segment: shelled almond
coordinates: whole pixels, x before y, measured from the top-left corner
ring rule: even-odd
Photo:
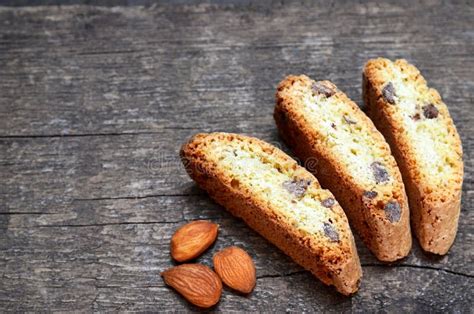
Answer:
[[[171,255],[177,262],[183,262],[191,260],[199,256],[213,244],[217,237],[218,231],[218,225],[208,221],[198,220],[187,224],[179,228],[172,237],[171,242]]]
[[[213,258],[214,268],[217,273],[225,284],[231,288],[241,293],[247,294],[251,292],[255,286],[256,282],[256,273],[255,266],[252,259],[247,252],[240,248],[235,246],[231,246],[224,249],[215,254]]]
[[[200,264],[185,264],[173,267],[161,273],[162,278],[163,277],[166,284],[172,287],[178,292],[187,300],[198,307],[207,308],[211,307],[219,301],[222,291],[222,283],[220,278],[207,266]]]

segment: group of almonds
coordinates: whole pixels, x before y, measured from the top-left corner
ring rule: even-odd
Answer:
[[[252,259],[247,252],[237,246],[230,246],[216,253],[213,257],[214,271],[207,266],[196,263],[181,264],[164,271],[161,274],[166,284],[172,287],[187,300],[198,307],[208,308],[218,303],[222,292],[222,282],[232,289],[245,295],[252,291],[256,283],[256,270]],[[179,228],[171,238],[171,255],[174,260],[181,263],[195,259],[210,247],[216,240],[218,232],[218,225],[208,221],[198,220],[187,224]]]

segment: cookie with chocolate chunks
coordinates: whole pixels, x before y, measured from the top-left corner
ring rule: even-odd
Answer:
[[[363,96],[368,115],[386,138],[401,170],[412,213],[412,229],[424,250],[436,254],[446,254],[453,243],[457,233],[457,224],[459,219],[464,169],[461,140],[446,105],[437,91],[429,86],[417,68],[403,59],[393,61],[383,58],[369,60],[364,69]],[[395,225],[404,222],[404,204],[397,199],[401,210],[393,203],[387,203],[385,210],[388,220]]]
[[[321,188],[316,178],[293,159],[277,148],[256,138],[231,133],[213,133],[209,134],[198,134],[182,147],[180,154],[184,165],[188,168],[188,172],[200,187],[207,191],[211,197],[234,215],[242,219],[252,228],[279,248],[296,262],[327,284],[335,286],[340,293],[348,295],[357,291],[361,275],[361,268],[352,233],[344,211],[335,200],[331,192]]]
[[[318,160],[316,164],[309,168],[322,184],[333,193],[337,202],[344,208],[356,232],[378,259],[389,262],[404,258],[410,251],[412,238],[410,233],[409,210],[402,178],[395,160],[385,139],[361,109],[330,81],[320,80],[313,80],[304,75],[286,77],[278,86],[274,116],[281,137],[301,161]],[[400,204],[400,220],[396,223],[389,223],[382,206],[393,198]],[[379,91],[384,90],[383,95],[379,95],[380,99],[387,98],[396,108],[399,97],[395,83],[382,86]],[[285,184],[299,195],[303,193],[303,189],[293,183]],[[332,201],[325,200],[321,203],[324,207],[331,208]],[[327,234],[332,234],[326,226]],[[288,117],[283,121],[282,116]]]

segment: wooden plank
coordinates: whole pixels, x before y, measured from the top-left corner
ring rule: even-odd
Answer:
[[[100,226],[30,228],[12,229],[5,235],[10,248],[1,248],[6,257],[4,261],[0,300],[10,310],[31,310],[37,308],[48,308],[52,310],[66,310],[72,308],[82,310],[98,309],[149,310],[172,306],[179,310],[189,308],[187,304],[165,287],[158,273],[171,263],[168,253],[169,237],[179,224],[173,223],[141,224],[128,224]],[[308,273],[302,271],[286,257],[239,222],[230,217],[219,221],[222,231],[212,252],[231,244],[237,244],[247,248],[255,260],[259,278],[256,291],[248,298],[237,296],[226,290],[219,310],[273,310],[296,306],[300,309],[311,310],[342,310],[351,304],[357,308],[375,309],[380,307],[410,309],[442,308],[452,304],[457,309],[468,308],[472,291],[473,278],[467,275],[438,270],[439,264],[433,268],[406,264],[395,267],[371,264],[364,265],[364,280],[360,292],[350,300],[339,295],[332,289],[325,287]],[[208,252],[197,261],[210,265],[212,253]],[[23,295],[29,297],[18,302]]]
[[[89,6],[0,8],[0,309],[14,311],[93,311],[125,311],[196,310],[163,284],[159,272],[172,265],[169,255],[169,239],[179,225],[194,219],[211,219],[221,225],[218,242],[198,260],[210,266],[214,251],[229,245],[239,245],[247,249],[256,262],[258,278],[256,290],[248,297],[237,296],[226,289],[216,311],[443,311],[464,312],[473,307],[474,187],[474,147],[472,101],[474,50],[470,29],[474,7],[460,3],[445,4],[440,1],[426,1],[423,6],[410,3],[354,3],[347,1],[328,4],[321,2],[284,4],[265,1],[257,5],[230,1],[225,4],[160,5],[149,7],[99,7]],[[275,86],[285,74],[306,73],[314,77],[331,79],[360,104],[361,69],[366,59],[380,55],[407,58],[419,66],[430,83],[439,90],[448,104],[463,141],[466,172],[459,232],[455,243],[448,256],[438,257],[424,254],[416,242],[410,256],[394,265],[381,264],[357,241],[364,272],[361,290],[351,298],[345,298],[319,282],[271,245],[212,201],[190,181],[180,163],[178,155],[179,146],[194,133],[202,131],[231,131],[257,136],[281,147],[272,118]]]
[[[36,304],[41,308],[65,310],[71,307],[79,309],[145,309],[160,308],[163,304],[156,300],[165,300],[182,308],[188,306],[165,287],[158,275],[160,271],[172,265],[169,255],[169,240],[176,227],[192,219],[210,219],[222,225],[217,245],[200,260],[211,266],[212,252],[228,245],[240,245],[248,249],[256,261],[260,288],[250,299],[240,299],[227,292],[222,302],[222,309],[285,309],[286,303],[265,304],[259,297],[274,293],[276,298],[288,298],[301,288],[291,286],[293,275],[318,291],[318,302],[310,301],[308,292],[300,292],[301,309],[311,310],[328,298],[337,300],[326,309],[343,309],[346,302],[331,289],[323,286],[255,233],[214,203],[201,191],[195,187],[185,173],[177,158],[176,143],[164,140],[155,142],[156,135],[137,135],[109,136],[105,142],[102,137],[45,138],[11,139],[6,162],[15,175],[5,185],[19,187],[19,191],[12,190],[7,204],[14,206],[0,216],[0,232],[5,240],[0,248],[4,272],[3,290],[0,289],[0,299],[16,310],[33,309]],[[393,268],[382,266],[359,241],[358,248],[365,271],[363,290],[383,290],[387,284],[385,280],[391,280],[390,289],[396,289],[409,271],[419,273],[417,279],[410,279],[418,289],[449,289],[426,286],[425,276],[438,275],[433,284],[449,283],[468,291],[464,285],[472,284],[474,274],[468,248],[472,246],[474,214],[463,209],[458,237],[449,255],[442,258],[426,256],[416,243],[410,256]],[[30,301],[19,304],[8,299],[13,292],[31,296]],[[174,158],[163,158],[164,165],[154,162],[157,151]],[[433,295],[429,292],[416,304],[423,308]],[[174,190],[167,188],[163,182],[154,184],[164,177],[170,178]],[[73,158],[77,151],[87,151],[91,155],[87,158]],[[460,304],[466,304],[468,295],[457,291]],[[365,307],[373,295],[365,294],[359,305]],[[189,131],[183,130],[175,133],[175,138],[187,138]],[[452,294],[448,294],[434,303],[442,306]],[[410,294],[405,291],[394,296],[403,300]],[[82,171],[76,171],[72,181],[68,175],[72,167]],[[94,274],[114,274],[106,278],[95,279]],[[62,298],[79,294],[68,303]],[[373,275],[374,269],[378,273],[390,272],[378,277]],[[62,142],[61,150],[50,149]],[[464,191],[469,199],[473,189]],[[147,158],[154,160],[147,169]]]
[[[0,61],[2,90],[1,135],[78,134],[151,131],[166,128],[190,128],[198,130],[227,130],[240,132],[273,126],[271,118],[276,83],[289,73],[306,73],[315,77],[331,79],[360,104],[361,67],[371,57],[383,55],[394,58],[405,57],[419,66],[429,80],[449,102],[459,125],[466,121],[470,95],[473,42],[465,29],[474,9],[468,7],[446,6],[434,3],[429,10],[414,6],[408,11],[396,5],[375,4],[352,8],[350,3],[329,7],[315,5],[311,10],[300,6],[278,7],[254,11],[249,7],[222,8],[206,5],[193,7],[125,8],[73,7],[64,8],[2,9],[0,18],[9,22],[0,27],[3,48]]]

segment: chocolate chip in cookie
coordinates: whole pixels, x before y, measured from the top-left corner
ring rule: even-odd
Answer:
[[[420,117],[420,113],[416,113],[412,116],[410,117],[415,121],[416,121],[420,120],[421,116]]]
[[[432,104],[428,104],[428,105],[422,107],[424,116],[428,119],[434,119],[438,117],[439,112],[437,108],[437,107]]]
[[[324,222],[323,225],[323,229],[324,233],[331,241],[332,242],[338,242],[339,240],[339,235],[337,231],[333,225],[329,223]]]
[[[383,165],[382,163],[375,161],[377,162],[373,162],[370,166],[372,170],[374,177],[375,180],[377,184],[386,182],[390,180],[390,177],[386,169]]]
[[[355,124],[358,122],[356,121],[355,120],[350,118],[348,115],[344,115],[343,118],[347,124]]]
[[[391,223],[400,221],[401,215],[401,208],[399,204],[396,200],[392,200],[384,206],[384,208],[385,214],[387,218]]]
[[[363,198],[369,199],[373,199],[379,194],[375,191],[365,191],[363,194]]]
[[[395,100],[396,94],[395,89],[391,81],[383,88],[382,92],[383,98],[389,103],[393,105],[394,105],[396,101]]]
[[[321,201],[321,203],[324,207],[329,208],[331,208],[335,203],[335,199],[330,197],[331,198],[327,198]]]
[[[311,180],[299,179],[294,179],[292,180],[284,181],[282,185],[288,192],[296,196],[297,197],[301,197],[305,194],[307,187],[311,184]]]
[[[333,87],[326,83],[321,81],[319,82],[314,82],[312,85],[312,90],[314,93],[323,95],[327,97],[330,97],[336,93],[336,92]]]

